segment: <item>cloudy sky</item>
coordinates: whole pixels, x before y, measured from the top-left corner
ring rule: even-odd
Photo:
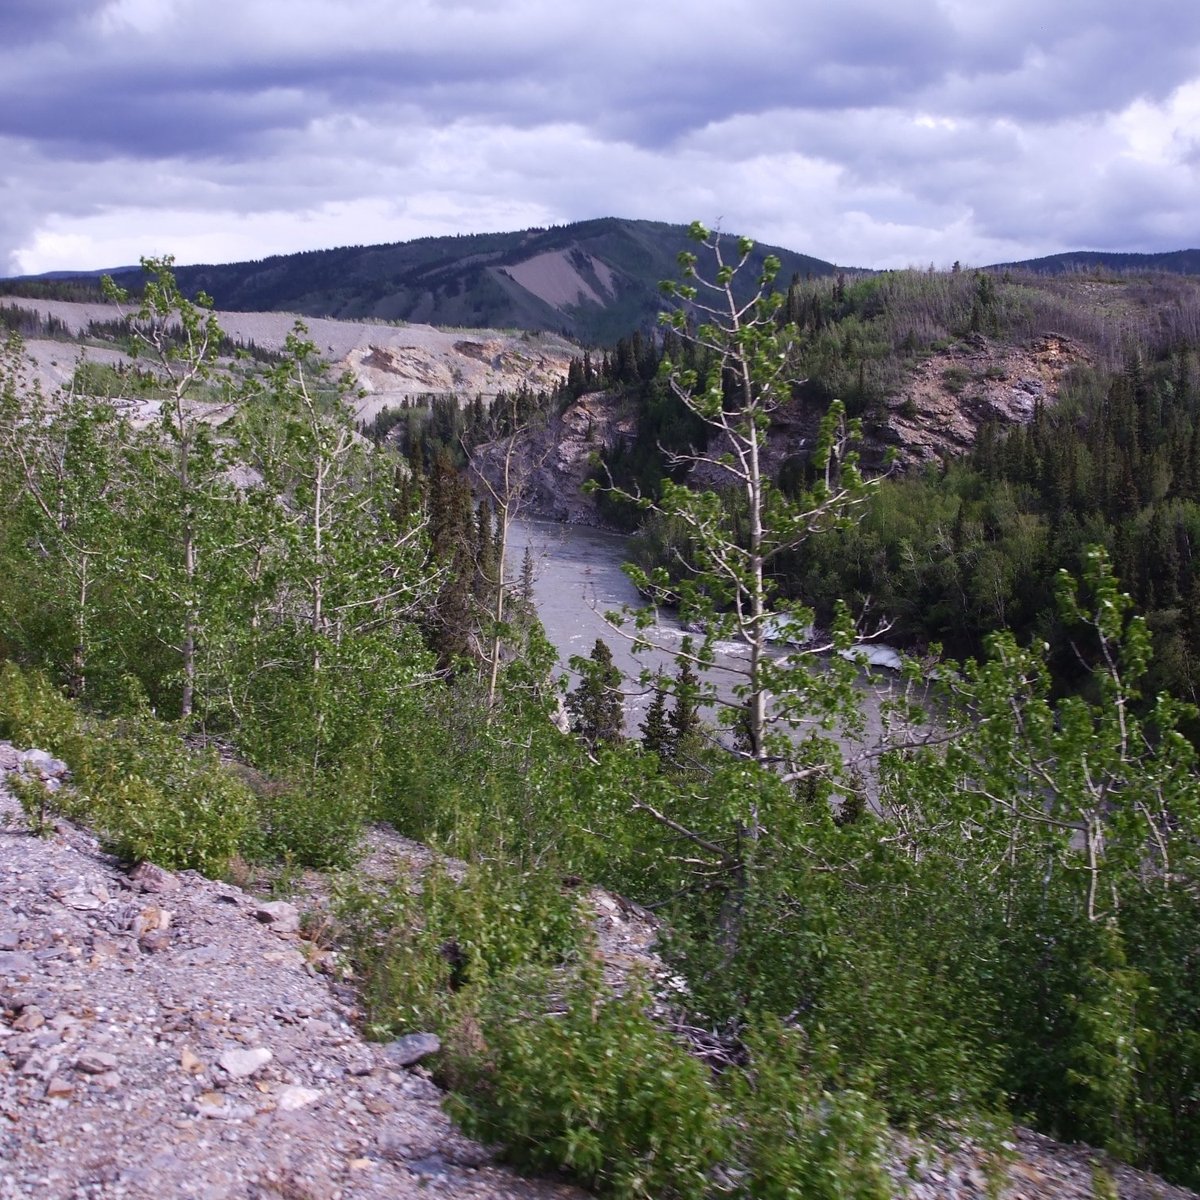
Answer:
[[[542,225],[605,215],[685,222],[694,218],[846,265],[977,264],[1080,248],[1149,251],[1200,246],[1200,2],[1190,0],[536,0],[0,0],[0,274],[130,264],[143,254],[174,253],[180,262],[223,262],[303,249]]]

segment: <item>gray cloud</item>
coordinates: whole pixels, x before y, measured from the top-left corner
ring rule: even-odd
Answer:
[[[221,258],[262,237],[262,252],[460,229],[504,228],[511,220],[568,220],[610,212],[675,220],[723,215],[728,223],[822,256],[872,265],[896,265],[906,257],[974,260],[1087,244],[1151,249],[1165,238],[1195,242],[1197,146],[1189,116],[1200,118],[1200,8],[1177,0],[1147,0],[1136,10],[1112,0],[919,0],[797,4],[792,0],[653,5],[641,0],[516,0],[503,6],[435,0],[9,0],[0,10],[0,149],[4,150],[0,269],[67,265],[60,257],[120,254],[136,235],[186,236],[191,253]]]

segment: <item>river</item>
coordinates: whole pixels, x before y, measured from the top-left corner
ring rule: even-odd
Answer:
[[[519,574],[525,547],[530,549],[535,566],[534,601],[547,634],[574,686],[578,676],[569,670],[568,661],[574,655],[587,657],[598,637],[607,643],[624,678],[626,733],[636,736],[651,693],[637,681],[642,671],[675,673],[674,654],[685,634],[671,613],[662,610],[646,635],[656,648],[632,653],[632,622],[621,632],[604,619],[604,614],[625,606],[640,607],[644,601],[620,567],[628,557],[628,539],[621,535],[588,527],[521,518],[510,525],[509,572]],[[847,752],[853,755],[878,742],[884,734],[884,702],[895,697],[901,684],[890,671],[860,670],[858,682],[866,725],[863,740],[840,738]],[[720,667],[737,669],[742,649],[729,642],[718,645],[717,662]],[[729,701],[736,679],[728,669],[712,672],[718,695]]]

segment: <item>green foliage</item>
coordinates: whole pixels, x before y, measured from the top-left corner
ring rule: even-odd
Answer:
[[[623,735],[623,700],[620,688],[621,676],[613,663],[611,651],[603,640],[598,637],[587,660],[577,656],[571,664],[581,675],[581,681],[567,697],[566,706],[571,718],[572,730],[592,747],[619,742]]]
[[[36,836],[48,836],[53,830],[53,824],[50,815],[54,807],[54,795],[42,780],[31,778],[16,771],[12,771],[7,774],[6,786],[16,798],[32,833]]]
[[[885,1200],[892,1195],[891,1183],[883,1168],[888,1133],[884,1111],[868,1094],[843,1087],[833,1090],[823,1087],[802,1034],[770,1020],[747,1038],[751,1060],[745,1070],[733,1072],[729,1084],[746,1173],[737,1194],[760,1200]]]
[[[1077,688],[1084,677],[1059,618],[1052,581],[1059,568],[1082,572],[1088,545],[1102,544],[1146,619],[1153,638],[1152,688],[1196,701],[1199,626],[1190,615],[1200,594],[1192,548],[1200,537],[1198,467],[1200,392],[1195,385],[1195,346],[1179,341],[1104,367],[1080,368],[1067,377],[1057,403],[1037,406],[1027,427],[983,430],[969,459],[880,484],[857,525],[836,530],[784,564],[783,591],[811,602],[822,619],[839,597],[854,603],[865,597],[896,622],[893,636],[900,640],[941,642],[954,655],[980,655],[988,632],[1007,627],[1021,642],[1034,638],[1048,642],[1059,687]]]
[[[339,917],[348,930],[348,948],[367,1008],[369,1025],[378,1035],[393,1035],[416,1029],[450,1030],[458,1021],[468,1019],[479,996],[486,994],[495,980],[519,969],[560,965],[578,960],[585,953],[585,931],[576,901],[545,871],[521,871],[495,864],[472,866],[460,881],[436,864],[423,874],[417,887],[406,880],[380,893],[349,887],[339,899]]]
[[[265,783],[257,797],[257,817],[260,831],[257,853],[271,861],[278,860],[300,867],[319,869],[348,869],[356,860],[363,824],[371,814],[370,805],[363,799],[364,783],[353,770],[333,769],[298,779]]]
[[[622,997],[604,996],[590,972],[571,977],[519,974],[504,980],[485,996],[451,1066],[455,1090],[447,1105],[468,1134],[486,1142],[500,1141],[507,1160],[534,1170],[564,1169],[586,1186],[626,1200],[697,1200],[711,1193],[713,1169],[726,1157],[729,1135],[723,1124],[723,1107],[705,1069],[646,1015],[647,996],[637,987]]]
[[[220,875],[248,836],[253,820],[253,802],[248,790],[222,767],[214,754],[188,751],[176,731],[143,712],[108,722],[85,716],[38,674],[26,675],[10,662],[0,668],[0,731],[15,741],[37,746],[62,758],[72,770],[72,787],[59,802],[72,815],[94,824],[114,852],[129,862],[148,860],[168,868],[193,868],[214,876]]]
[[[77,755],[83,748],[80,715],[77,708],[39,672],[24,672],[11,660],[0,665],[0,735],[18,745],[45,749],[58,753],[74,751]]]
[[[983,438],[972,461],[867,490],[851,451],[854,409],[870,413],[895,369],[939,340],[1027,329],[1050,317],[1018,278],[900,273],[772,290],[775,262],[738,255],[712,272],[716,288],[751,285],[743,322],[671,320],[661,376],[646,337],[577,363],[562,399],[600,385],[637,390],[678,449],[700,448],[687,424],[713,425],[730,446],[737,490],[688,492],[663,459],[632,464],[660,505],[643,538],[680,565],[674,575],[646,561],[638,581],[706,623],[659,694],[643,745],[621,742],[610,663],[596,650],[571,701],[588,745],[555,729],[551,655],[524,608],[499,609],[496,515],[474,504],[446,449],[458,434],[482,434],[495,414],[431,404],[402,418],[413,463],[364,446],[349,422],[347,384],[328,377],[300,329],[273,370],[226,373],[210,351],[223,344],[203,304],[186,305],[164,262],[152,263],[146,313],[182,315],[176,333],[157,342],[153,321],[122,330],[156,355],[177,405],[161,430],[136,435],[111,407],[40,398],[13,341],[0,363],[0,651],[47,671],[0,670],[0,734],[50,750],[71,764],[75,782],[49,802],[92,821],[122,855],[219,872],[234,854],[330,868],[351,863],[363,821],[380,818],[473,862],[461,881],[434,867],[414,889],[345,893],[346,951],[377,1034],[437,1028],[459,1118],[524,1165],[560,1168],[613,1195],[884,1196],[879,1160],[886,1120],[945,1135],[988,1119],[1002,1100],[1046,1131],[1099,1144],[1195,1185],[1200,1154],[1200,888],[1200,789],[1192,710],[1160,685],[1190,678],[1196,488],[1194,349],[1139,354],[1075,378],[1056,414],[1038,411],[1028,429]],[[842,593],[899,614],[906,631],[981,652],[961,670],[945,664],[931,743],[863,750],[874,773],[864,781],[832,736],[861,737],[853,664],[771,642],[814,603],[836,649],[855,641]],[[721,1033],[733,1062],[718,1082],[648,1015],[645,994],[612,997],[599,983],[574,886],[599,882],[662,916],[661,950],[687,980],[685,1021]],[[737,465],[763,451],[782,408],[836,395],[812,455],[777,480]],[[723,750],[697,727],[714,637],[739,638],[747,656]],[[254,769],[255,794],[149,712],[190,712],[187,733],[222,735]],[[238,416],[218,432],[190,423],[191,401],[227,386]],[[699,298],[700,255],[687,250],[675,298]],[[1119,569],[1152,606],[1144,622],[1115,581]],[[499,632],[495,695],[479,649]],[[43,795],[24,797],[44,824]]]

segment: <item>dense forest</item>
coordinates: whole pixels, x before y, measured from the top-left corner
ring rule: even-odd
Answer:
[[[299,329],[278,362],[227,367],[212,315],[180,294],[167,262],[152,262],[131,332],[156,375],[160,418],[143,428],[93,388],[45,398],[30,384],[16,334],[0,366],[0,734],[51,750],[72,766],[72,786],[51,799],[22,785],[30,825],[43,826],[50,803],[91,822],[121,856],[284,883],[300,867],[350,867],[364,822],[379,820],[470,863],[464,879],[436,872],[418,893],[345,883],[338,940],[379,1036],[434,1028],[444,1039],[438,1069],[458,1121],[516,1161],[624,1197],[888,1197],[889,1129],[996,1146],[1013,1118],[1097,1146],[1184,1183],[1200,1184],[1200,781],[1186,702],[1147,687],[1156,635],[1124,592],[1102,529],[1062,574],[1049,559],[1039,581],[1078,657],[1073,691],[1057,689],[1045,644],[987,618],[962,641],[982,648],[969,662],[913,663],[880,739],[863,729],[853,660],[813,650],[767,653],[772,621],[804,614],[789,598],[845,569],[848,604],[828,604],[829,650],[855,650],[852,545],[904,500],[921,530],[915,488],[945,511],[1007,490],[1031,505],[1110,495],[1115,525],[1124,499],[1185,504],[1176,458],[1190,437],[1189,357],[1144,347],[1141,359],[1094,366],[1109,432],[1092,432],[1084,395],[1015,435],[984,438],[972,462],[875,485],[858,452],[878,417],[880,383],[946,335],[944,316],[992,329],[1037,317],[1037,305],[972,275],[772,287],[776,265],[696,230],[663,340],[633,339],[576,365],[562,395],[400,409],[365,439],[350,419],[349,382],[330,377]],[[565,695],[506,540],[512,495],[474,497],[461,467],[464,440],[509,432],[600,384],[629,388],[646,399],[648,432],[613,465],[617,483],[688,554],[686,579],[648,563],[637,577],[648,595],[671,595],[705,631],[683,645],[640,730],[625,727],[604,642],[579,664],[583,681]],[[597,971],[583,894],[595,882],[655,911],[674,986],[647,979],[618,995]],[[779,481],[764,466],[778,413],[835,389],[804,463]],[[705,713],[714,638],[741,640],[747,665],[718,737]],[[745,495],[689,487],[659,447],[704,454],[722,438],[716,463]],[[723,296],[749,262],[752,300],[731,319],[696,311],[699,277]],[[1187,582],[1158,568],[1152,578],[1158,614]],[[1155,460],[1172,467],[1165,491],[1139,474]]]
[[[779,318],[797,329],[792,412],[822,412],[835,396],[864,423],[860,448],[882,477],[854,519],[777,560],[774,573],[782,595],[812,606],[820,622],[829,622],[839,600],[890,624],[889,638],[923,652],[934,645],[957,657],[981,655],[988,634],[1001,629],[1049,643],[1056,681],[1067,690],[1081,682],[1080,664],[1059,619],[1053,584],[1058,568],[1081,573],[1089,546],[1102,545],[1151,628],[1154,650],[1149,686],[1195,701],[1200,650],[1196,550],[1200,521],[1200,297],[1190,280],[1108,276],[1045,281],[1018,274],[909,272],[863,280],[797,281],[788,289]],[[907,372],[959,341],[1024,342],[1048,332],[1068,333],[1090,352],[1068,373],[1059,396],[1037,401],[1028,424],[983,423],[973,449],[914,469],[885,471],[884,452],[892,442],[887,399],[903,392]],[[638,439],[606,450],[601,478],[655,497],[670,468],[671,455],[689,446],[708,446],[708,436],[660,376],[661,357],[695,366],[685,347],[651,348],[635,371],[628,364],[636,340],[621,343],[592,383],[628,397],[639,409]],[[681,577],[689,560],[686,539],[670,521],[600,494],[600,510],[611,524],[642,530],[635,553],[642,566],[663,565]],[[774,480],[784,492],[806,485],[808,468],[802,454],[785,456]],[[946,369],[946,386],[956,391],[970,383]],[[731,520],[739,501],[730,493]]]

